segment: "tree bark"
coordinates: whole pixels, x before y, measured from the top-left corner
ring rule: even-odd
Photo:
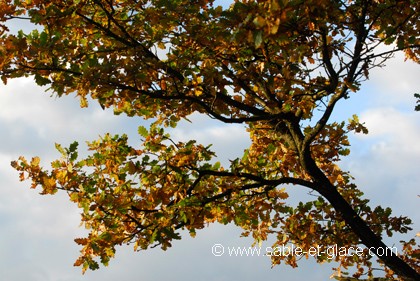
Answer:
[[[378,249],[387,249],[388,247],[383,243],[381,238],[376,235],[362,218],[356,213],[352,207],[341,195],[333,185],[328,188],[323,190],[321,193],[341,215],[345,221],[358,236],[366,247],[375,249],[374,252]],[[387,251],[385,255],[377,255],[385,264],[397,274],[407,280],[420,280],[420,274],[418,273],[406,263],[392,251]]]
[[[328,179],[316,164],[310,155],[309,150],[308,149],[304,156],[304,160],[306,169],[313,178],[314,182],[318,185],[317,191],[325,198],[326,198],[336,211],[339,212],[344,220],[351,228],[365,246],[370,249],[375,249],[374,252],[378,249],[386,249],[388,248],[383,242],[381,238],[375,234],[365,221],[357,214],[353,208],[342,196],[337,189]],[[405,262],[397,255],[391,251],[388,252],[391,254],[386,253],[386,255],[377,255],[377,257],[385,263],[388,267],[405,280],[411,280],[416,281],[420,280],[420,274]]]

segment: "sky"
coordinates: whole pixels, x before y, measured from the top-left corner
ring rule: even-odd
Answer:
[[[316,264],[309,260],[302,260],[296,270],[283,265],[272,268],[268,257],[233,257],[226,254],[220,257],[212,255],[212,246],[219,243],[226,248],[248,246],[253,242],[249,239],[239,238],[241,231],[235,227],[214,224],[198,232],[194,239],[185,234],[182,240],[173,242],[173,247],[164,252],[158,248],[136,253],[131,246],[118,247],[116,255],[108,267],[81,275],[81,268],[72,266],[81,250],[72,239],[85,236],[86,232],[80,225],[80,210],[63,194],[59,193],[53,196],[40,196],[37,191],[29,188],[30,182],[19,182],[17,172],[11,168],[10,162],[22,155],[28,158],[40,156],[45,167],[60,154],[54,150],[54,142],[66,146],[77,139],[83,151],[85,141],[96,139],[107,132],[114,134],[127,133],[133,143],[138,142],[137,127],[146,123],[139,118],[131,118],[113,115],[112,110],[103,110],[93,102],[87,109],[80,109],[78,100],[73,96],[57,98],[34,84],[31,78],[20,78],[0,86],[0,275],[2,280],[64,281],[75,280],[87,281],[134,280],[150,281],[159,280],[264,280],[303,280],[309,277],[313,280],[325,280],[330,276],[332,264]],[[387,240],[388,245],[397,245],[400,239],[409,239],[420,230],[420,188],[419,160],[420,156],[420,112],[414,112],[415,101],[413,94],[420,91],[420,68],[412,62],[404,62],[403,56],[398,56],[381,69],[375,70],[363,85],[361,91],[339,104],[333,119],[344,120],[356,113],[369,129],[369,135],[351,135],[351,154],[340,163],[342,169],[350,171],[359,187],[371,201],[371,206],[391,207],[396,215],[406,215],[412,218],[414,230],[407,236],[397,235]],[[185,140],[193,138],[204,144],[214,143],[213,147],[222,162],[239,157],[250,141],[242,126],[220,124],[202,116],[192,116],[192,124],[184,122],[171,133],[175,139]],[[290,200],[297,201],[306,195],[307,190],[296,187],[291,192]]]

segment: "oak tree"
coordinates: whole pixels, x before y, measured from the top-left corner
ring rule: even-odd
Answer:
[[[99,268],[99,261],[106,265],[114,255],[116,245],[133,243],[135,251],[157,246],[166,249],[187,230],[192,235],[213,222],[234,223],[259,243],[271,235],[277,238],[274,246],[292,244],[307,252],[313,245],[323,249],[335,245],[348,249],[362,244],[366,246],[363,255],[338,255],[331,259],[324,253],[314,257],[319,262],[338,261],[338,270],[355,267],[354,277],[371,276],[373,259],[368,250],[386,249],[381,237],[410,231],[410,218],[391,215],[391,208],[372,207],[354,183],[350,174],[339,167],[339,159],[349,154],[349,132],[368,133],[355,115],[344,123],[329,120],[337,104],[349,98],[358,90],[373,68],[380,67],[396,52],[404,52],[407,59],[420,62],[420,0],[236,0],[223,7],[206,0],[0,0],[0,74],[4,83],[15,77],[33,76],[38,85],[45,86],[58,96],[74,94],[78,96],[82,107],[88,106],[88,98],[95,100],[104,108],[113,107],[115,113],[154,119],[150,128],[138,127],[142,145],[136,148],[128,144],[127,137],[106,135],[88,144],[91,155],[79,160],[76,141],[67,148],[57,145],[61,158],[51,163],[51,169],[41,168],[39,156],[27,161],[23,156],[11,165],[20,172],[20,180],[31,179],[33,188],[40,186],[42,194],[66,193],[82,210],[81,220],[90,233],[87,237],[74,239],[83,248],[75,264],[86,270]],[[227,167],[221,165],[210,148],[193,141],[175,143],[165,131],[165,127],[173,127],[192,114],[203,114],[220,122],[245,124],[252,141],[250,147]],[[414,238],[403,243],[404,254],[378,255],[388,278],[420,280],[419,249]],[[286,187],[305,188],[318,194],[315,200],[288,206]],[[11,20],[29,20],[35,27],[32,32],[9,33],[8,24]],[[285,263],[297,267],[297,256],[272,256],[273,264]]]

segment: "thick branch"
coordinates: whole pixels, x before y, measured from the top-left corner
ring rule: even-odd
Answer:
[[[309,150],[304,156],[305,168],[311,176],[313,178],[314,184],[318,186],[318,192],[327,199],[337,212],[339,212],[343,219],[351,228],[355,234],[359,237],[361,241],[366,247],[377,250],[386,249],[387,247],[383,242],[381,238],[376,235],[365,221],[357,214],[353,208],[343,197],[338,191],[336,187],[332,184],[325,175],[319,168],[311,157]],[[394,253],[389,254],[391,255],[377,255],[383,262],[397,274],[403,277],[407,280],[420,280],[420,274],[418,273]]]
[[[225,177],[228,176],[234,177],[238,177],[254,181],[262,185],[273,186],[277,186],[283,184],[292,184],[304,186],[314,190],[318,192],[318,187],[314,183],[298,178],[288,177],[284,177],[277,179],[269,180],[257,175],[248,173],[236,173],[225,171],[203,170],[197,170],[200,174],[205,175],[221,176]]]
[[[364,25],[366,20],[366,13],[367,5],[366,2],[361,16],[359,20],[359,26],[357,32],[357,36],[354,51],[353,59],[348,73],[345,79],[345,85],[341,89],[341,90],[335,93],[330,100],[326,108],[324,113],[312,130],[306,135],[304,140],[302,149],[309,149],[310,145],[314,139],[324,127],[328,121],[337,102],[344,97],[345,97],[348,90],[348,86],[356,80],[356,73],[361,60],[361,54],[363,50],[363,46],[367,35],[367,32]],[[338,82],[338,77],[332,66],[331,61],[328,54],[328,50],[326,34],[323,34],[323,59],[325,63],[330,74],[331,86],[331,92],[333,89],[337,90]],[[328,55],[328,57],[324,56]]]

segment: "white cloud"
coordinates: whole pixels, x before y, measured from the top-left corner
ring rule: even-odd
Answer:
[[[420,230],[420,215],[417,210],[420,202],[418,185],[420,178],[418,171],[418,159],[420,159],[420,148],[418,144],[420,139],[420,123],[416,111],[406,112],[399,111],[390,105],[386,107],[379,107],[365,110],[361,115],[361,119],[369,129],[369,135],[357,135],[353,138],[352,143],[354,148],[351,155],[344,162],[344,166],[350,170],[360,188],[372,202],[372,206],[380,205],[384,207],[391,207],[396,215],[406,215],[413,219],[414,232]],[[393,243],[398,244],[399,239],[408,237],[398,236]]]
[[[104,111],[93,101],[89,108],[80,109],[78,99],[73,96],[65,96],[60,98],[51,96],[52,94],[37,86],[34,83],[31,78],[20,78],[9,81],[9,86],[0,86],[1,98],[2,102],[0,105],[0,120],[6,123],[16,123],[20,122],[24,125],[35,129],[38,137],[45,139],[51,138],[54,134],[68,137],[75,136],[99,134],[107,128],[111,128],[120,122],[112,113],[111,110]],[[23,134],[22,128],[17,127],[12,133],[19,135]]]
[[[410,109],[414,108],[415,101],[413,94],[420,91],[419,82],[418,81],[420,75],[419,64],[413,62],[409,60],[405,61],[405,57],[403,53],[396,53],[395,57],[386,62],[386,66],[383,68],[378,68],[372,71],[370,78],[362,87],[371,89],[370,87],[374,88],[369,93],[365,93],[367,97],[373,96],[375,105],[383,105],[392,104],[395,106],[403,105],[407,106],[408,105]]]
[[[380,143],[376,146],[372,147],[372,149],[377,150],[385,154],[392,153],[396,153],[400,154],[403,152],[413,154],[420,154],[420,148],[418,145],[418,141],[420,138],[420,124],[417,112],[401,112],[392,107],[382,107],[367,110],[361,114],[360,118],[365,123],[369,130],[369,134],[365,135],[358,135],[359,138],[368,140],[375,139],[381,139]]]

